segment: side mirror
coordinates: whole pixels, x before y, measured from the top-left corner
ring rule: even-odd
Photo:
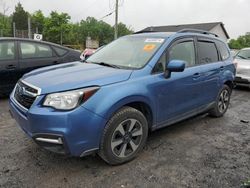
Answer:
[[[164,77],[165,76],[166,78],[170,78],[171,76],[171,72],[183,72],[185,68],[186,62],[181,60],[172,60],[168,63],[166,63],[166,68]]]

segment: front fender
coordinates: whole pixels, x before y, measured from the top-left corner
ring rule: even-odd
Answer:
[[[154,117],[156,117],[155,111],[156,112],[154,104],[148,97],[144,96],[135,95],[133,96],[128,96],[124,98],[123,98],[112,105],[106,112],[104,116],[105,119],[110,119],[116,111],[118,111],[121,107],[125,106],[130,103],[136,102],[140,102],[144,103],[148,106],[150,107],[153,117],[153,124],[155,123],[154,120],[155,120]]]
[[[156,117],[156,108],[154,100],[153,101],[154,97],[143,84],[137,83],[139,84],[125,84],[120,83],[112,85],[106,86],[102,88],[92,97],[85,103],[84,103],[83,107],[87,109],[108,120],[111,118],[114,113],[122,107],[130,103],[135,102],[142,102],[148,105],[152,112],[153,118],[153,124],[155,120],[154,117]]]

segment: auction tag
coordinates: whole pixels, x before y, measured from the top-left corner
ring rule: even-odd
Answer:
[[[160,43],[164,42],[164,39],[160,38],[148,38],[144,41],[147,43]]]
[[[148,44],[144,46],[143,50],[148,52],[153,50],[156,46],[155,44]]]

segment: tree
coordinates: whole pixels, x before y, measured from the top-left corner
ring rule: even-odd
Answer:
[[[250,47],[250,33],[246,33],[245,35],[239,37],[235,40],[236,39],[231,39],[229,42],[229,47],[232,49],[239,49],[247,47]]]
[[[86,20],[82,20],[79,24],[79,32],[78,37],[79,35],[80,41],[84,44],[85,42],[87,37],[91,37],[91,39],[98,40],[100,45],[103,45],[108,43],[113,40],[113,28],[108,24],[102,21],[99,21],[92,17],[88,17]]]
[[[70,30],[70,28],[69,21],[71,17],[66,13],[62,13],[60,14],[54,11],[52,11],[50,15],[46,20],[45,18],[44,31],[45,39],[52,42],[62,44],[67,34]]]
[[[15,22],[16,28],[18,30],[28,30],[28,18],[30,15],[31,21],[31,27],[34,31],[37,27],[39,33],[43,34],[44,40],[50,41],[55,43],[71,45],[85,45],[86,38],[90,37],[95,40],[98,40],[100,45],[106,44],[112,41],[114,37],[114,28],[106,22],[97,20],[93,17],[87,17],[86,20],[82,20],[78,23],[70,23],[71,17],[66,13],[59,13],[53,10],[48,17],[44,16],[43,11],[39,10],[31,14],[25,11],[20,2],[15,6],[15,10],[12,16],[10,17],[0,13],[0,35],[3,33],[4,29],[1,30],[1,28],[6,28],[12,34],[12,23],[11,21]],[[124,35],[131,34],[132,30],[122,23],[118,23],[118,29],[119,37]],[[22,31],[18,35],[23,37],[27,36],[27,31],[26,33]],[[8,9],[8,6],[4,6],[5,13]],[[1,0],[0,1],[0,7],[1,5]]]
[[[20,2],[19,2],[15,8],[15,12],[13,14],[12,18],[13,22],[15,22],[16,29],[21,30],[27,30],[28,24],[28,14],[23,8]]]
[[[128,27],[124,24],[123,23],[119,23],[118,26],[118,36],[120,37],[126,35],[132,34],[133,32],[130,28],[126,28]]]
[[[4,16],[4,15],[0,13],[0,37],[12,36],[11,23],[11,18],[7,16]]]
[[[35,12],[31,15],[32,28],[36,28],[38,29],[38,33],[42,33],[43,31],[44,26],[45,22],[45,17],[42,12],[43,11],[39,10]]]

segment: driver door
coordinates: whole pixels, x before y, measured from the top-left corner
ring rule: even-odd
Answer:
[[[201,99],[202,91],[202,74],[201,67],[196,65],[196,51],[195,42],[193,38],[186,38],[175,41],[162,56],[156,66],[159,66],[155,70],[161,71],[165,70],[166,62],[170,62],[172,60],[183,60],[187,63],[184,72],[172,72],[170,78],[165,78],[163,72],[159,72],[154,74],[155,79],[156,81],[153,89],[154,89],[155,98],[157,99],[157,122],[158,126],[163,126],[179,120],[183,119],[190,114],[195,113],[197,107],[199,107],[202,103]]]

